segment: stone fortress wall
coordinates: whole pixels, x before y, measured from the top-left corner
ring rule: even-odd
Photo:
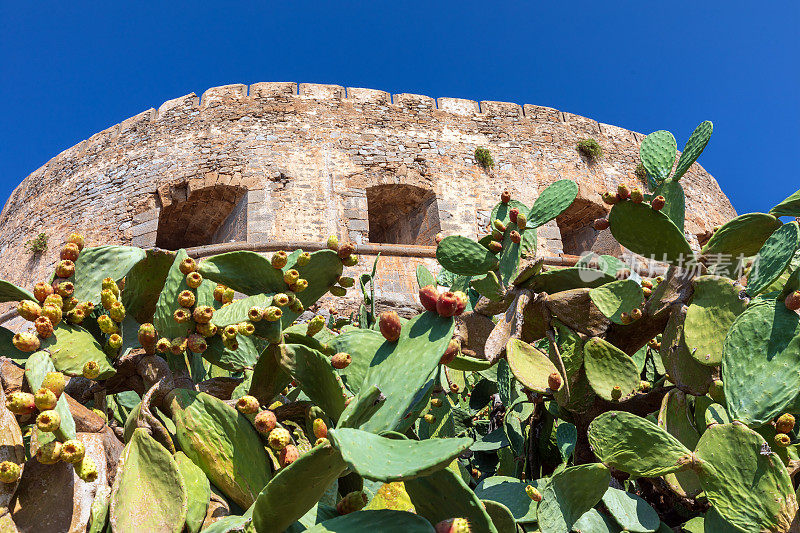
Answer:
[[[599,194],[624,181],[636,186],[634,172],[643,135],[566,112],[536,105],[431,97],[333,85],[269,82],[250,85],[227,85],[173,99],[121,122],[62,152],[22,181],[0,213],[0,278],[28,287],[49,275],[65,236],[74,231],[83,231],[90,246],[105,243],[174,249],[234,241],[263,249],[270,242],[311,246],[334,234],[364,246],[362,263],[349,275],[368,270],[377,249],[387,252],[379,267],[379,294],[389,302],[411,303],[416,265],[423,262],[433,269],[433,239],[437,232],[475,237],[486,233],[490,211],[504,189],[530,206],[543,188],[562,178],[578,182],[579,198],[560,218],[539,229],[539,252],[551,257],[591,250],[618,255],[622,251],[607,231],[595,232],[590,223],[607,212]],[[682,180],[686,190],[687,234],[691,242],[736,214],[715,180],[697,163]],[[601,160],[589,161],[575,149],[582,138],[595,138],[605,153]],[[25,250],[23,243],[42,231],[49,235],[50,248],[38,258]],[[489,172],[473,160],[476,147],[488,147],[497,165]]]

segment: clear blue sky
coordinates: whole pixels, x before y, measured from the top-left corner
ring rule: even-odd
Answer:
[[[768,209],[800,187],[797,156],[800,139],[800,41],[800,9],[796,0],[775,2],[710,1],[432,2],[175,2],[0,2],[0,204],[24,177],[64,149],[115,123],[171,98],[223,84],[268,81],[320,82],[430,95],[541,104],[645,133],[664,128],[674,132],[680,148],[697,123],[708,118],[715,123],[715,133],[700,162],[716,177],[739,213]]]

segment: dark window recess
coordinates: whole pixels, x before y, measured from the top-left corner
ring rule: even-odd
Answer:
[[[561,235],[563,251],[567,254],[579,256],[583,253],[591,250],[601,254],[618,255],[619,245],[614,246],[615,242],[611,236],[609,230],[598,231],[593,228],[594,219],[606,217],[606,210],[602,204],[589,201],[585,199],[578,198],[556,219]]]
[[[156,247],[172,250],[203,245],[247,240],[247,200],[246,189],[240,187],[220,185],[191,191],[188,195],[184,189],[182,195],[180,190],[173,190],[173,202],[168,206],[161,209],[157,232]]]
[[[436,235],[441,229],[436,195],[430,190],[410,185],[397,185],[382,185],[371,187],[366,190],[368,210],[369,234],[369,241],[373,243],[427,245],[434,245]]]

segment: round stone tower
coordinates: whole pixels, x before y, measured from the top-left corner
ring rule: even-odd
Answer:
[[[634,186],[640,134],[552,108],[511,103],[442,98],[329,85],[272,82],[210,88],[199,99],[194,93],[173,99],[119,123],[60,153],[29,176],[14,191],[0,214],[0,278],[28,287],[50,274],[61,243],[70,232],[83,231],[89,245],[109,243],[171,249],[188,248],[197,256],[232,249],[316,249],[331,234],[356,242],[362,261],[350,274],[371,270],[373,257],[381,253],[377,279],[380,298],[395,305],[413,305],[415,267],[422,262],[434,269],[434,237],[438,232],[474,237],[485,233],[490,211],[504,189],[530,206],[541,189],[559,179],[571,179],[579,184],[578,200],[558,219],[539,229],[539,252],[554,263],[587,250],[618,255],[622,251],[607,231],[595,232],[590,223],[607,212],[599,193],[626,181]],[[696,163],[681,181],[686,191],[687,237],[694,243],[713,228],[736,215],[714,178]],[[604,158],[591,162],[575,149],[579,139],[594,138],[603,149]],[[52,245],[39,256],[27,251],[23,243],[43,231]],[[487,172],[473,158],[477,147],[488,148],[496,164]]]

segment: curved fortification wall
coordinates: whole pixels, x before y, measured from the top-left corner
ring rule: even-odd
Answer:
[[[14,191],[0,214],[0,277],[27,286],[46,276],[57,258],[59,245],[72,230],[84,231],[90,244],[112,243],[175,249],[215,243],[321,242],[331,233],[357,242],[394,244],[395,254],[381,263],[379,288],[384,298],[400,300],[413,289],[413,268],[420,262],[433,263],[421,247],[403,259],[403,246],[431,246],[436,232],[475,236],[487,226],[489,213],[504,188],[530,206],[540,190],[554,181],[567,178],[579,183],[579,199],[562,217],[539,230],[539,246],[544,255],[574,254],[587,249],[616,254],[620,248],[607,233],[590,228],[591,221],[605,212],[599,193],[627,179],[631,184],[643,135],[552,108],[510,103],[441,98],[319,84],[261,83],[210,88],[199,99],[194,93],[168,101],[117,124],[68,149],[28,176]],[[696,163],[682,180],[687,194],[687,232],[692,241],[736,214],[715,180]],[[575,143],[584,138],[593,138],[603,147],[604,157],[593,163],[577,152]],[[22,243],[41,232],[46,232],[52,245],[41,257],[30,254]],[[484,171],[473,158],[476,147],[488,147],[496,164],[492,171]]]

